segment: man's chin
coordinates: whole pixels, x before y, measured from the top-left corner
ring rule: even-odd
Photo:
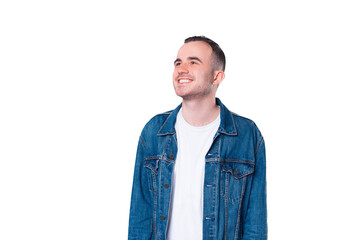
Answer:
[[[182,101],[188,101],[197,99],[197,96],[196,95],[186,94],[178,94],[176,95],[180,97],[184,100]]]

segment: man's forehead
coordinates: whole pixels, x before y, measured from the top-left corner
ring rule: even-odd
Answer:
[[[205,42],[201,41],[193,41],[195,42],[190,42],[186,43],[179,49],[178,54],[177,56],[179,57],[183,56],[184,57],[194,56],[199,57],[206,57],[211,55],[212,51],[210,45]]]

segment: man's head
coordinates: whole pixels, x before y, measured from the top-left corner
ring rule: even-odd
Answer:
[[[185,100],[190,100],[206,98],[215,98],[216,89],[225,77],[224,73],[225,65],[225,55],[217,43],[205,37],[194,37],[186,38],[184,45],[179,49],[176,60],[174,62],[173,84],[177,95],[181,97]]]
[[[197,41],[201,41],[206,43],[211,46],[212,52],[212,58],[213,70],[218,70],[225,71],[226,60],[224,52],[222,50],[218,44],[212,40],[204,36],[194,36],[186,39],[185,39],[184,43],[194,42]]]

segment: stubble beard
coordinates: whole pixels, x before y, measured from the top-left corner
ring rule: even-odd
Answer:
[[[176,94],[180,97],[185,101],[189,101],[193,100],[202,99],[207,96],[211,94],[212,90],[211,78],[212,76],[210,73],[208,77],[207,76],[208,82],[208,83],[205,87],[199,86],[198,85],[197,89],[192,89],[191,91],[183,93],[181,93],[181,89],[179,93],[175,90]]]
[[[183,94],[179,94],[178,96],[179,96],[185,101],[190,101],[200,99],[202,99],[207,96],[210,95],[211,91],[211,86],[210,86],[205,89],[203,89],[200,85],[197,90],[197,91],[187,93]]]

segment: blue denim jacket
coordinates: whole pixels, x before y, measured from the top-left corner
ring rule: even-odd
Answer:
[[[254,122],[230,112],[217,98],[216,102],[220,107],[220,126],[214,137],[213,142],[205,158],[204,196],[203,213],[203,239],[222,239],[262,240],[267,239],[266,171],[265,147],[263,137]],[[131,199],[128,239],[138,240],[149,239],[161,240],[166,239],[172,184],[171,180],[177,153],[177,142],[175,128],[176,115],[181,108],[180,104],[175,110],[157,115],[148,122],[142,132],[139,140],[136,158]]]

